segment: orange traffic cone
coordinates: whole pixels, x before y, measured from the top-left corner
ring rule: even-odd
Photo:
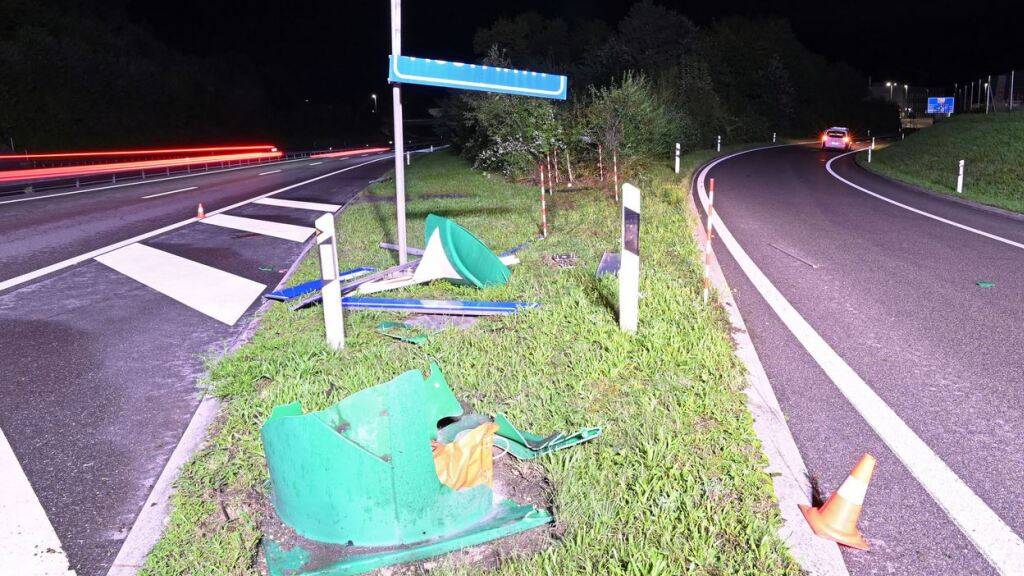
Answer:
[[[866,492],[874,470],[876,459],[869,454],[864,454],[848,477],[836,492],[830,495],[827,501],[819,508],[803,505],[799,506],[806,520],[816,535],[829,539],[850,547],[865,550],[869,548],[868,543],[859,530],[857,525]]]
[[[205,212],[202,203],[199,203],[198,205],[196,218],[201,219],[205,218]]]

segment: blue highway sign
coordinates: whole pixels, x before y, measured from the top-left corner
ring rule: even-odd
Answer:
[[[931,114],[944,114],[949,115],[954,112],[955,97],[928,97],[926,113]]]
[[[404,56],[399,56],[397,61],[390,57],[389,81],[393,83],[423,85],[565,100],[567,96],[567,77],[531,71],[519,70]]]

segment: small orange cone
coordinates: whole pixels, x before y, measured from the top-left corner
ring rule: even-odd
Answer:
[[[199,203],[198,205],[196,218],[201,219],[205,218],[205,212],[202,203]]]
[[[869,549],[869,544],[858,529],[857,525],[866,492],[874,470],[876,459],[869,454],[864,454],[848,477],[836,492],[830,495],[827,501],[819,508],[803,505],[799,506],[806,520],[816,535],[829,539],[850,547],[865,550]]]

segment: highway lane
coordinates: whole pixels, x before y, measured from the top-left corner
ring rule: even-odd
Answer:
[[[258,165],[220,172],[126,184],[114,187],[101,186],[79,190],[48,191],[27,196],[0,198],[0,229],[3,241],[0,245],[0,282],[79,254],[195,216],[198,203],[202,202],[206,211],[210,212],[293,183],[323,175],[380,156],[375,155],[315,160],[304,160]]]
[[[246,203],[223,212],[248,230],[214,224],[215,217],[177,227],[0,291],[0,361],[4,376],[0,381],[0,425],[78,576],[105,574],[201,399],[205,360],[230,348],[250,322],[264,292],[274,288],[301,253],[322,204],[339,207],[391,167],[387,154],[366,157],[290,163],[17,203],[0,204],[0,280],[6,280],[128,238],[190,219],[199,199],[210,212],[271,193],[272,204]],[[142,197],[193,186],[198,188],[148,199]]]
[[[837,175],[904,205],[999,236],[1002,242],[905,209],[848,186],[828,173],[824,165],[834,156],[808,147],[779,147],[744,154],[715,165],[706,176],[716,178],[716,211],[754,263],[808,323],[980,501],[950,501],[956,482],[938,488],[938,498],[923,488],[920,464],[927,454],[898,457],[885,437],[869,424],[882,416],[860,413],[786,325],[720,240],[714,246],[808,467],[824,496],[837,489],[862,451],[876,454],[880,464],[868,493],[860,526],[874,547],[869,552],[843,550],[851,574],[996,574],[1000,553],[1016,550],[1024,530],[1024,432],[1021,347],[1024,343],[1024,250],[1012,244],[1024,242],[1024,224],[1019,219],[951,202],[869,175],[844,156],[831,164]],[[998,517],[993,529],[969,539],[961,527],[985,515],[984,507]],[[1003,546],[987,546],[1001,521],[1009,538]],[[995,288],[979,288],[978,281],[993,281]],[[922,475],[933,483],[938,476]]]

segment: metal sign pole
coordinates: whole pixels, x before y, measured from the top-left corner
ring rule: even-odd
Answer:
[[[406,264],[408,259],[407,250],[405,195],[405,176],[403,160],[404,152],[404,140],[403,117],[401,98],[401,88],[399,82],[392,85],[393,103],[395,177],[396,195],[398,255],[400,264]],[[401,0],[391,0],[392,59],[397,60],[401,52]]]

